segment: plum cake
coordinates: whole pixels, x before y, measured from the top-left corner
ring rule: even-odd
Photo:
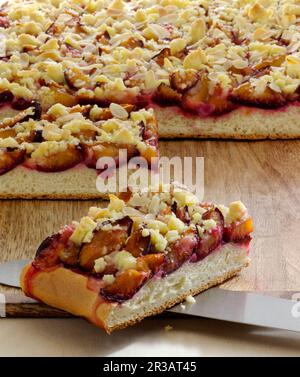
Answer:
[[[201,204],[197,197],[185,188],[172,184],[136,192],[128,191],[120,197],[110,195],[110,202],[106,208],[91,207],[88,214],[79,221],[65,226],[57,233],[44,240],[38,249],[34,260],[24,268],[21,278],[21,285],[25,294],[39,301],[87,319],[109,333],[132,324],[146,317],[160,312],[184,300],[187,296],[196,294],[233,276],[249,263],[249,246],[253,229],[253,223],[243,203],[239,201],[230,203],[228,207],[205,202]]]
[[[70,107],[79,104],[95,104],[106,107],[112,102],[131,104],[141,107],[154,107],[159,124],[160,137],[188,137],[253,138],[294,138],[300,136],[299,109],[300,58],[299,53],[300,39],[299,26],[300,6],[298,0],[75,0],[60,1],[56,0],[16,0],[0,5],[0,98],[2,117],[7,116],[8,105],[15,113],[35,104],[35,117],[57,103]]]
[[[61,111],[67,122],[76,122],[87,114],[119,105],[127,110],[148,111],[153,108],[158,124],[158,137],[182,137],[252,139],[279,138],[298,138],[300,134],[300,110],[299,106],[300,80],[300,6],[298,0],[75,0],[14,0],[0,3],[0,14],[0,197],[14,197],[83,198],[101,196],[95,188],[97,170],[89,169],[90,161],[85,160],[86,145],[97,144],[101,154],[115,155],[121,141],[130,154],[138,152],[145,141],[142,134],[137,135],[136,130],[125,132],[125,137],[113,135],[119,141],[113,142],[89,127],[85,118],[74,131],[64,130],[58,134],[48,130],[66,127],[51,118],[51,114]],[[127,120],[125,111],[119,110],[122,120]]]
[[[52,199],[65,198],[80,198],[85,199],[106,196],[105,192],[97,190],[96,184],[104,170],[96,164],[101,157],[109,157],[112,161],[110,173],[116,175],[116,183],[120,182],[117,176],[120,167],[133,157],[138,156],[144,158],[147,178],[151,178],[151,164],[158,155],[157,134],[157,125],[152,109],[134,111],[134,105],[120,105],[112,103],[108,109],[95,105],[76,105],[72,107],[67,107],[61,104],[55,104],[37,120],[35,115],[40,110],[34,104],[11,118],[6,118],[2,123],[6,126],[2,128],[0,123],[0,198],[48,198]],[[119,159],[125,152],[126,161]],[[128,179],[134,170],[128,170]],[[103,168],[109,169],[108,163]],[[117,191],[123,189],[117,186]]]

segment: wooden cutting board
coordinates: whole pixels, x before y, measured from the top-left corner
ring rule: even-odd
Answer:
[[[204,157],[205,169],[205,199],[221,203],[227,203],[240,198],[247,206],[255,222],[255,230],[251,253],[253,263],[238,276],[223,284],[224,288],[237,290],[260,291],[300,291],[300,158],[300,141],[260,141],[256,142],[234,141],[199,141],[186,140],[182,141],[160,141],[161,156],[194,156]],[[0,262],[20,258],[32,258],[41,241],[47,236],[55,232],[63,225],[75,219],[80,219],[96,201],[28,201],[14,200],[12,201],[0,201]],[[7,308],[7,316],[66,316],[63,312],[38,304],[33,304],[21,294],[20,290],[6,287],[0,285],[0,293],[6,294]]]

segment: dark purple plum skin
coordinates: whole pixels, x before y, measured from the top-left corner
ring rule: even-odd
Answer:
[[[133,220],[128,216],[126,216],[122,218],[113,223],[113,225],[119,224],[118,225],[122,226],[121,227],[126,229],[128,235],[130,235],[132,230],[133,222]]]
[[[11,106],[12,109],[22,111],[28,109],[29,107],[33,107],[34,111],[33,115],[28,115],[23,118],[22,121],[26,121],[31,118],[35,120],[40,120],[41,118],[42,112],[42,108],[40,103],[36,101],[29,101],[25,99],[21,98],[16,98],[11,91],[7,90],[5,90],[0,93],[0,107],[7,105],[7,106]]]
[[[60,237],[60,234],[58,233],[48,237],[44,240],[42,242],[38,248],[36,252],[35,258],[36,257],[38,257],[42,255],[45,250],[54,245],[54,243],[59,241]]]
[[[0,106],[11,103],[12,102],[14,98],[13,93],[8,90],[6,90],[0,93]]]
[[[33,107],[34,108],[34,112],[33,115],[28,115],[21,121],[26,121],[30,119],[31,118],[35,120],[40,120],[42,113],[42,108],[40,103],[36,101],[31,101],[25,100],[21,98],[16,98],[18,99],[13,100],[12,104],[12,108],[13,108],[20,111],[28,109],[29,107]]]

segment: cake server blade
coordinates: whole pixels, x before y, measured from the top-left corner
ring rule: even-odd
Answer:
[[[296,298],[300,299],[300,293],[293,295],[294,300],[290,299],[285,299],[266,295],[247,292],[226,290],[216,287],[208,290],[195,297],[196,302],[192,304],[177,305],[169,310],[169,312],[184,314],[246,324],[287,330],[300,332],[300,301],[296,302]]]
[[[168,312],[209,318],[245,324],[300,332],[300,301],[296,301],[296,298],[300,300],[300,293],[294,294],[291,292],[289,297],[295,300],[269,296],[269,295],[238,291],[230,291],[216,287],[203,292],[195,297],[195,303],[191,304],[177,305],[167,311]],[[0,264],[0,284],[3,284],[19,288],[20,286],[20,275],[23,268],[30,261],[26,259],[24,260],[17,260]]]
[[[24,266],[30,262],[30,260],[28,259],[19,259],[21,260],[16,260],[7,262],[0,264],[0,284],[2,284],[14,287],[20,287],[20,275],[22,270]]]

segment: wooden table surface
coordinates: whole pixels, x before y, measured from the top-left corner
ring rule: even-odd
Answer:
[[[239,276],[223,284],[224,288],[239,290],[264,291],[300,291],[300,158],[300,141],[260,141],[256,142],[234,141],[200,141],[187,140],[183,141],[160,141],[161,156],[195,156],[204,157],[205,171],[205,200],[228,204],[228,202],[239,199],[245,203],[254,219],[255,225],[251,251],[252,259],[251,266],[243,271]],[[0,201],[0,262],[14,259],[33,257],[36,249],[44,238],[56,231],[64,224],[81,217],[97,201],[28,201],[15,200],[11,201]],[[25,305],[26,301],[19,290],[0,286],[0,293],[6,293],[8,305],[8,314],[15,316],[44,316],[61,315],[61,312],[38,305]]]

